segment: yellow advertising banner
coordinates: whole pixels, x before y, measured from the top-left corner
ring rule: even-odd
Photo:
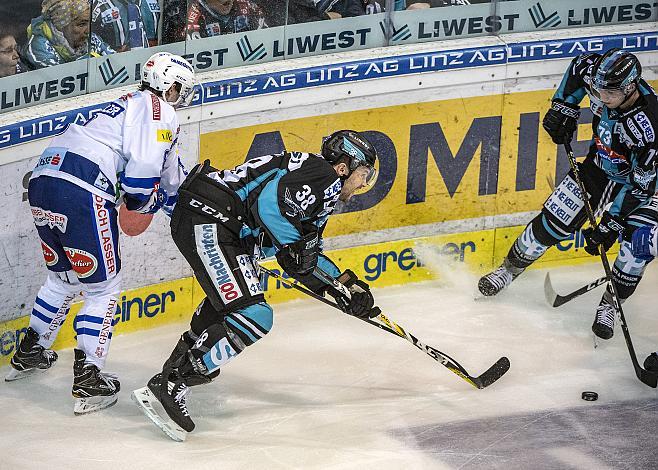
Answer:
[[[427,237],[376,244],[331,251],[326,254],[342,269],[350,268],[361,278],[374,288],[378,288],[441,278],[442,274],[462,269],[479,274],[492,268],[492,256],[496,263],[504,257],[512,242],[522,230],[521,226],[500,229]],[[186,278],[133,290],[122,293],[114,320],[114,335],[151,328],[170,323],[181,323],[181,332],[185,330],[194,311],[205,295],[194,278]],[[584,253],[582,235],[578,232],[572,240],[568,240],[551,249],[537,262],[533,264],[533,268],[578,262],[591,262],[597,259]],[[29,323],[29,317],[24,317],[0,324],[0,366],[7,364],[13,354]],[[303,294],[275,278],[262,273],[261,280],[267,301],[274,304],[300,298],[306,298]],[[75,316],[82,305],[78,302],[71,309],[54,345],[53,349],[61,349],[75,346]],[[263,263],[266,268],[282,273],[275,261],[271,260]],[[289,277],[283,272],[284,279]]]
[[[337,219],[328,225],[325,235],[330,236],[511,213],[539,209],[555,181],[557,149],[540,127],[541,116],[550,103],[551,91],[542,91],[505,95],[465,98],[395,106],[269,123],[256,126],[206,133],[201,136],[200,153],[202,159],[209,158],[215,167],[230,168],[243,162],[245,158],[287,150],[319,152],[323,136],[339,129],[350,128],[365,132],[377,148],[380,156],[380,175],[376,185],[368,193],[358,196]]]

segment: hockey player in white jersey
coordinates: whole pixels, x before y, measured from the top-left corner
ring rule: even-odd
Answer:
[[[145,63],[139,91],[128,94],[112,102],[83,125],[71,124],[63,134],[54,138],[37,162],[29,182],[28,196],[48,271],[47,279],[36,296],[28,330],[11,360],[11,369],[6,381],[16,380],[35,370],[51,368],[58,355],[50,349],[64,321],[75,296],[82,292],[85,303],[73,322],[78,342],[73,367],[74,375],[72,393],[75,398],[74,413],[82,414],[108,407],[116,402],[120,384],[117,377],[102,371],[108,354],[121,286],[121,263],[118,238],[117,207],[124,202],[127,209],[145,214],[162,210],[170,214],[176,201],[178,188],[185,175],[178,154],[179,123],[174,108],[191,103],[194,93],[195,81],[193,68],[182,57],[168,53],[157,53]]]

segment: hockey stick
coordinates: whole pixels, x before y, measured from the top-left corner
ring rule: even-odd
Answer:
[[[581,295],[582,295],[607,282],[607,277],[602,277],[565,295],[559,295],[554,289],[550,277],[550,273],[547,272],[544,284],[544,291],[547,302],[553,307],[558,307],[568,302]]]
[[[378,315],[372,319],[367,318],[363,320],[391,334],[404,338],[425,353],[457,375],[478,389],[484,388],[492,384],[505,374],[510,369],[510,362],[506,357],[502,357],[484,373],[477,377],[472,376],[456,361],[444,353],[424,343],[383,314],[378,306],[374,308],[377,309]],[[260,269],[271,276],[300,291],[337,309],[342,310],[336,303],[287,279],[275,272],[261,266]],[[324,280],[345,295],[350,296],[349,290],[341,283],[318,268],[314,272]]]
[[[655,388],[658,386],[658,374],[650,372],[644,369],[639,365],[630,334],[621,305],[616,287],[614,283],[611,268],[605,250],[599,245],[599,251],[602,263],[604,268],[606,280],[612,292],[613,305],[619,315],[620,323],[635,372],[639,380],[650,387]],[[564,145],[572,172],[581,193],[589,223],[594,228],[598,227],[590,203],[589,196],[580,177],[576,161],[570,144],[568,141]]]

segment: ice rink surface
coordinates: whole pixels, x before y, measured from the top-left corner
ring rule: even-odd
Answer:
[[[123,386],[117,405],[98,413],[77,417],[71,411],[72,350],[63,351],[55,367],[42,375],[13,383],[0,383],[0,411],[3,423],[0,444],[0,469],[325,469],[658,469],[658,393],[636,380],[620,328],[613,339],[594,349],[590,327],[603,287],[555,310],[545,304],[543,290],[544,271],[528,271],[496,299],[474,300],[476,277],[451,268],[443,268],[442,281],[375,290],[376,301],[389,316],[416,336],[459,361],[473,375],[478,375],[504,354],[512,363],[509,373],[487,389],[477,390],[402,339],[342,314],[312,299],[275,306],[275,327],[269,335],[228,365],[214,383],[193,388],[187,403],[197,427],[184,444],[173,442],[147,420],[129,398],[130,390],[141,386],[161,367],[186,323],[114,338],[107,369],[119,375]],[[658,276],[654,262],[637,291],[624,307],[640,362],[658,346]],[[568,292],[602,275],[598,264],[551,270],[556,291]],[[580,398],[583,390],[597,391],[600,400],[587,403]]]

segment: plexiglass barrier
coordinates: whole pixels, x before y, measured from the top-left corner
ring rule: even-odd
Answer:
[[[635,0],[509,0],[183,0],[5,0],[0,7],[0,113],[64,98],[138,82],[141,76],[141,66],[150,55],[158,51],[169,51],[183,56],[200,72],[324,54],[387,46],[532,31],[655,21],[658,17],[658,3]]]

